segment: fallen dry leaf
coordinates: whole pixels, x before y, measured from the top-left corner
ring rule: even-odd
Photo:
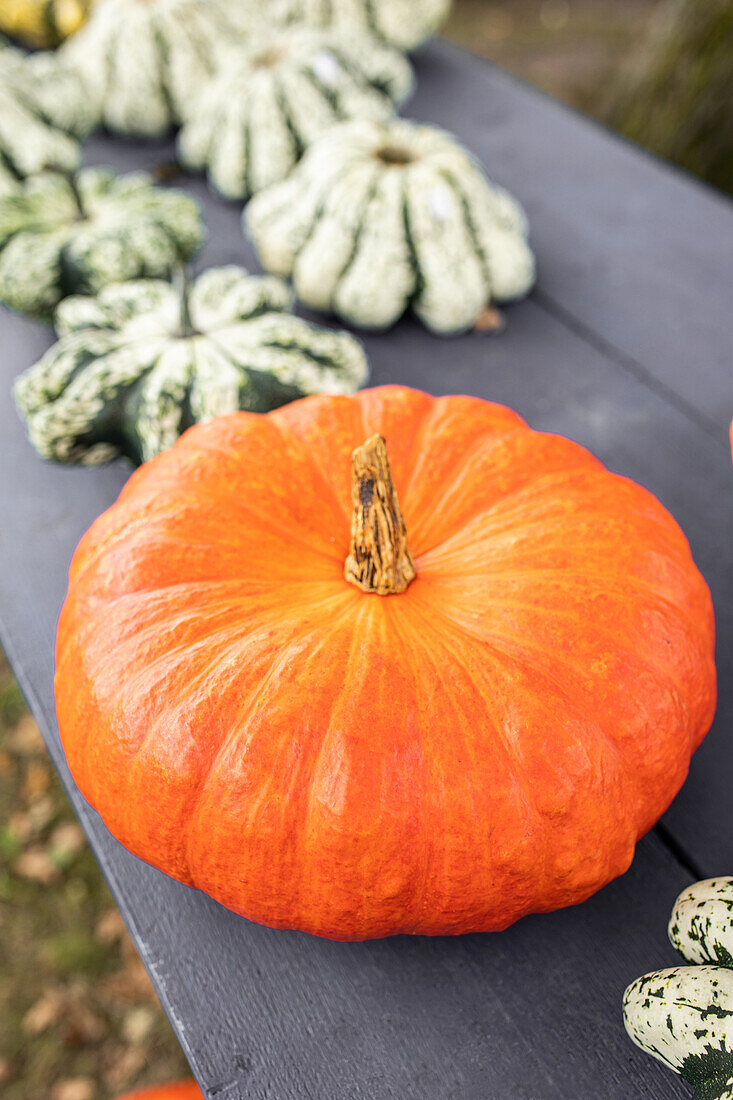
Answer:
[[[50,858],[48,852],[39,847],[32,847],[20,855],[14,863],[13,868],[18,875],[31,881],[39,882],[45,885],[58,881],[60,877],[59,871]]]
[[[130,1043],[137,1046],[145,1042],[154,1028],[156,1020],[156,1014],[151,1007],[141,1006],[132,1009],[125,1015],[122,1026],[122,1032],[125,1039]]]
[[[480,332],[500,332],[504,327],[504,319],[499,310],[492,306],[488,305],[479,315],[474,323],[474,330]]]
[[[10,1083],[17,1076],[17,1065],[13,1063],[10,1059],[0,1057],[0,1084]]]
[[[103,993],[109,997],[123,1004],[131,1005],[143,1003],[157,1004],[158,1000],[149,978],[142,963],[138,960],[129,963],[105,979],[101,987]]]
[[[146,1066],[148,1061],[148,1053],[144,1047],[114,1047],[105,1051],[106,1063],[103,1076],[105,1086],[111,1093],[116,1094],[131,1087],[134,1081]]]
[[[23,1020],[23,1027],[26,1033],[33,1035],[39,1034],[50,1027],[58,1021],[64,1009],[64,997],[61,990],[50,990],[37,1001],[26,1014]]]
[[[20,755],[38,755],[44,751],[44,744],[39,730],[36,723],[28,713],[20,718],[8,739],[8,744],[11,750]]]
[[[104,994],[121,1003],[129,1005],[148,1004],[159,1006],[159,1002],[149,977],[139,957],[129,936],[124,934],[121,941],[121,948],[123,963],[121,968],[107,977],[99,988]]]
[[[62,1081],[55,1085],[52,1091],[52,1096],[53,1100],[93,1100],[95,1093],[95,1089],[93,1081],[89,1078],[85,1077],[79,1077]]]
[[[30,840],[38,837],[57,813],[53,800],[49,795],[43,795],[35,800],[27,810],[17,811],[8,817],[8,826],[14,836],[21,844],[25,844]]]
[[[125,924],[117,908],[111,908],[101,915],[96,925],[94,935],[101,943],[108,944],[113,944],[122,938],[126,932]]]
[[[48,764],[43,761],[32,761],[28,764],[22,783],[22,793],[25,798],[32,799],[46,792],[50,786],[51,778],[50,770]]]
[[[76,822],[64,822],[56,827],[51,834],[49,843],[54,856],[63,859],[75,855],[85,847],[85,837],[81,828]]]

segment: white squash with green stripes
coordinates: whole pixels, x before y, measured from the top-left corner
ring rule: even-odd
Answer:
[[[444,131],[397,119],[382,123],[361,120],[338,125],[311,146],[291,176],[254,196],[244,215],[265,269],[275,274],[292,278],[298,298],[312,308],[335,314],[358,327],[382,329],[392,325],[409,305],[430,330],[447,335],[471,328],[488,305],[526,295],[534,281],[534,260],[527,241],[526,219],[519,205],[504,190],[491,184],[469,153]]]
[[[86,135],[97,121],[98,113],[84,81],[76,71],[59,63],[53,56],[41,53],[29,56],[7,45],[0,38],[0,195],[18,190],[23,179],[50,166],[72,171],[80,160],[80,147],[77,139]]]
[[[682,1076],[695,1090],[695,1100],[733,1100],[733,970],[715,964],[666,969],[645,975],[630,985],[624,993],[623,1010],[625,1027],[632,1040],[645,1051]]]
[[[696,883],[680,894],[674,905],[668,929],[669,937],[672,944],[685,960],[691,963],[714,963],[733,968],[733,877],[720,877],[704,880]]]
[[[138,281],[108,287],[96,298],[72,297],[62,303],[56,315],[59,342],[15,384],[16,402],[27,423],[31,441],[42,456],[59,462],[93,464],[125,455],[136,462],[145,461],[174,443],[182,431],[194,423],[237,410],[264,412],[310,393],[351,393],[367,379],[367,364],[361,345],[350,335],[319,328],[289,313],[290,293],[283,281],[269,277],[253,277],[237,266],[208,270],[189,288],[160,281]]]
[[[452,0],[276,0],[275,7],[285,20],[305,21],[320,26],[331,26],[361,35],[371,34],[402,50],[411,50],[439,31],[447,19]]]
[[[351,118],[385,119],[392,115],[394,104],[403,101],[412,85],[412,68],[400,52],[375,42],[306,26],[293,26],[255,35],[247,46],[241,47],[204,90],[179,136],[180,159],[189,167],[208,170],[210,180],[227,198],[243,198],[287,177],[308,145],[338,122]]]
[[[134,173],[122,177],[101,169],[91,168],[67,175],[53,171],[28,179],[18,192],[0,196],[0,301],[32,317],[48,318],[60,300],[73,293],[95,293],[109,283],[131,278],[168,276],[175,267],[198,251],[204,237],[199,205],[183,192],[155,187],[147,173]]]
[[[103,122],[110,130],[147,137],[161,136],[182,119],[215,70],[221,57],[241,35],[250,15],[261,6],[248,0],[97,0],[85,25],[60,48],[61,56],[81,72],[99,100]]]

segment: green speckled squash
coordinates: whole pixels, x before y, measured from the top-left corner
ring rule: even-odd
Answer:
[[[124,454],[135,462],[145,461],[170,446],[191,424],[237,410],[264,412],[311,393],[351,393],[367,379],[367,364],[360,344],[347,334],[320,329],[286,312],[291,302],[288,288],[278,279],[249,276],[242,268],[224,267],[201,275],[190,290],[159,281],[133,282],[109,287],[96,298],[71,298],[62,303],[56,317],[60,341],[16,383],[16,403],[27,421],[31,442],[43,456],[60,462],[93,464]]]
[[[78,73],[45,53],[29,57],[0,41],[0,195],[18,190],[23,179],[48,167],[72,170],[78,166],[80,159],[78,139],[89,132],[97,120],[97,113],[87,88]]]
[[[274,274],[292,277],[297,296],[310,307],[335,314],[358,327],[382,329],[394,323],[408,307],[435,333],[450,334],[470,329],[490,303],[515,299],[530,290],[534,279],[534,260],[527,242],[525,217],[519,205],[504,191],[492,185],[469,154],[445,131],[397,119],[382,123],[361,120],[338,125],[311,146],[290,177],[254,196],[244,214],[264,267]]]
[[[81,72],[100,101],[103,122],[112,131],[149,137],[161,136],[181,120],[215,70],[220,59],[242,32],[245,13],[254,6],[241,0],[97,0],[86,25],[60,48],[63,58]]]
[[[645,1051],[679,1074],[694,1088],[696,1100],[733,1100],[733,970],[712,964],[668,969],[648,974],[638,979],[625,990],[623,1007],[625,1027],[632,1040]]]
[[[402,50],[411,50],[439,31],[447,19],[452,0],[276,0],[275,8],[284,20],[301,20],[321,26],[331,26],[361,35],[371,34]]]
[[[140,277],[167,277],[176,266],[193,255],[202,244],[203,230],[198,203],[182,192],[157,188],[144,172],[121,176],[99,169],[86,169],[68,176],[52,171],[32,178],[17,192],[0,197],[0,301],[31,317],[48,318],[61,299],[75,293],[93,294],[111,282]]]
[[[674,905],[668,929],[671,943],[687,962],[696,964],[713,963],[733,968],[733,877],[718,877],[698,882],[681,893]]]
[[[294,26],[256,35],[246,47],[241,48],[203,92],[179,138],[181,162],[195,169],[207,168],[211,182],[228,198],[243,198],[288,176],[307,146],[336,123],[351,118],[385,119],[392,115],[394,104],[404,99],[412,84],[411,67],[400,52],[374,42],[305,26]]]

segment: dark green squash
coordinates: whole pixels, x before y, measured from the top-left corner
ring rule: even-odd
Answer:
[[[47,172],[28,180],[17,192],[0,197],[0,301],[29,316],[48,319],[61,299],[75,293],[94,294],[110,283],[142,277],[168,277],[174,268],[197,252],[203,240],[203,228],[198,203],[182,192],[157,188],[145,172],[121,176],[99,169],[86,169],[74,174]]]
[[[367,366],[362,347],[352,336],[319,328],[289,313],[290,292],[278,278],[249,276],[241,267],[226,267],[206,272],[189,288],[151,279],[107,287],[97,298],[72,297],[62,303],[55,318],[61,340],[15,384],[16,403],[27,422],[31,441],[42,456],[61,462],[95,464],[123,455],[135,462],[146,461],[169,446],[191,424],[240,409],[261,413],[311,393],[350,393],[366,380]]]

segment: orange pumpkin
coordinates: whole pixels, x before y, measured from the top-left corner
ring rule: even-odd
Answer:
[[[692,755],[710,725],[716,699],[711,598],[677,523],[648,491],[608,470],[586,450],[562,437],[535,432],[508,408],[469,397],[440,397],[387,386],[348,397],[316,396],[264,415],[235,414],[192,428],[175,446],[135,472],[115,505],[93,525],[75,553],[57,643],[57,704],[62,739],[75,780],[117,838],[139,857],[255,921],[349,941],[401,932],[436,934],[502,929],[523,915],[579,902],[629,866],[637,839],[658,819],[682,784]],[[379,439],[351,451],[377,432],[386,438],[394,483]]]
[[[203,1100],[203,1094],[194,1081],[184,1081],[170,1084],[155,1086],[138,1090],[131,1094],[125,1096],[120,1100]]]

